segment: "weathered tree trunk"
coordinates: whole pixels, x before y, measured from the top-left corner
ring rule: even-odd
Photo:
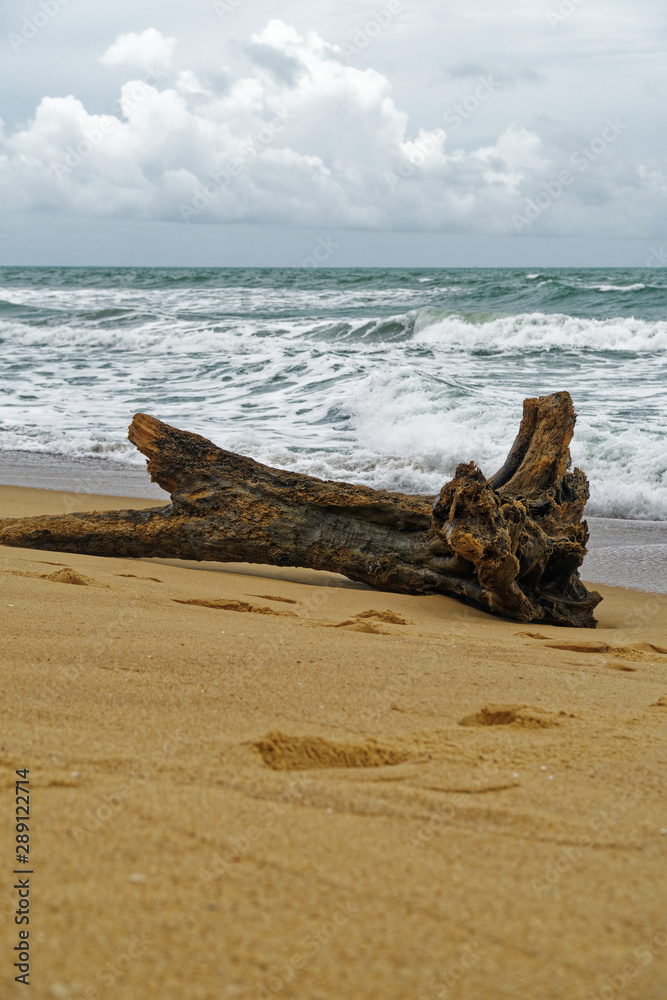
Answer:
[[[136,414],[129,429],[129,438],[147,458],[150,478],[171,494],[172,503],[164,508],[72,514],[63,516],[0,520],[0,544],[118,557],[167,557],[308,567],[338,572],[383,590],[413,594],[440,593],[461,596],[488,610],[516,620],[595,628],[593,610],[601,598],[581,584],[578,571],[585,555],[588,530],[582,516],[589,488],[582,471],[567,472],[575,415],[568,392],[525,401],[520,431],[502,469],[488,481],[473,463],[459,465],[454,479],[443,487],[439,497],[394,493],[277,470],[219,448],[200,436],[173,428],[146,414]]]

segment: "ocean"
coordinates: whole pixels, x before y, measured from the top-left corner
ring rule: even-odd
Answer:
[[[599,517],[667,521],[667,269],[399,269],[37,268],[0,268],[0,464],[37,468],[35,485],[53,485],[52,468],[78,468],[77,489],[96,491],[100,473],[123,469],[145,478],[145,460],[126,439],[127,427],[134,412],[143,411],[263,462],[328,479],[345,480],[398,491],[437,493],[461,461],[474,459],[488,477],[501,466],[518,430],[524,397],[568,390],[578,415],[571,457],[588,475],[592,491],[586,514]]]

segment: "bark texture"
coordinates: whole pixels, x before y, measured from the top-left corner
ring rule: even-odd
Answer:
[[[219,448],[201,436],[176,429],[146,414],[135,414],[128,437],[147,458],[150,477],[171,495],[171,505],[159,508],[0,520],[0,544],[118,557],[166,557],[202,560],[255,562],[330,570],[383,590],[414,594],[441,593],[460,596],[487,610],[520,621],[595,628],[593,610],[602,597],[585,589],[578,572],[585,554],[588,531],[582,516],[589,486],[582,470],[567,471],[575,414],[568,392],[526,400],[519,433],[503,467],[488,481],[474,463],[460,465],[437,497],[394,493],[275,469]]]

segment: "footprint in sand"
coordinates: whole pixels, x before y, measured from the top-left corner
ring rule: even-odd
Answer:
[[[389,630],[382,628],[380,623],[384,623],[396,625],[413,625],[413,622],[389,610],[379,611],[371,609],[360,613],[342,622],[329,625],[326,627],[343,628],[353,631],[375,634],[392,634]]]
[[[529,632],[517,632],[517,636],[541,640],[546,640],[546,647],[570,652],[596,654],[607,656],[615,656],[633,662],[644,662],[655,659],[655,655],[667,655],[667,649],[649,642],[641,642],[634,645],[622,646],[614,646],[601,641],[585,642],[554,642],[552,638],[539,633]],[[631,672],[637,669],[620,663],[612,663],[608,665],[613,669],[625,670]]]
[[[367,768],[401,764],[410,759],[410,755],[404,751],[379,745],[375,740],[369,739],[361,743],[340,743],[316,736],[295,736],[274,731],[252,744],[261,756],[263,763],[274,770],[303,770],[321,768]]]
[[[54,582],[83,586],[98,586],[97,581],[68,567],[64,568],[42,578]]]
[[[50,574],[43,574],[26,571],[9,571],[14,575],[45,580],[51,582],[82,586],[105,587],[107,586],[67,566],[63,566],[63,568]],[[49,565],[63,565],[53,563]]]
[[[554,727],[559,725],[558,716],[567,716],[563,711],[557,714],[523,705],[489,705],[483,707],[479,712],[466,717],[460,721],[459,725],[468,727],[491,726],[511,726],[515,728],[541,729]]]
[[[559,649],[580,653],[593,653],[608,656],[617,656],[626,660],[640,662],[655,659],[655,655],[667,655],[667,649],[648,642],[642,642],[634,645],[624,646],[615,646],[602,642],[562,642],[558,643],[548,642],[548,648]]]
[[[215,599],[211,600],[203,599],[173,599],[175,603],[198,606],[212,609],[248,613],[260,614],[272,616],[286,616],[297,617],[295,612],[285,610],[279,611],[266,607],[252,605],[245,602],[234,600]]]

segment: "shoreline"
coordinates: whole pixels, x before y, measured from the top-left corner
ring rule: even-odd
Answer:
[[[101,499],[123,500],[122,507],[130,508],[137,505],[137,500],[169,503],[169,495],[149,479],[144,467],[135,468],[110,460],[73,459],[27,452],[0,452],[0,490],[27,489],[47,494],[43,501],[49,505],[48,493],[60,493],[77,498],[75,510],[86,510]],[[589,582],[655,593],[667,593],[667,521],[649,521],[587,516],[590,533],[589,550],[584,563],[582,576]],[[45,507],[33,513],[50,513],[52,509]]]
[[[151,482],[144,465],[133,466],[108,458],[96,459],[89,457],[63,456],[49,453],[22,451],[0,451],[0,486],[15,486],[101,496],[120,496],[128,498],[152,498],[161,499],[170,497],[158,485]]]

